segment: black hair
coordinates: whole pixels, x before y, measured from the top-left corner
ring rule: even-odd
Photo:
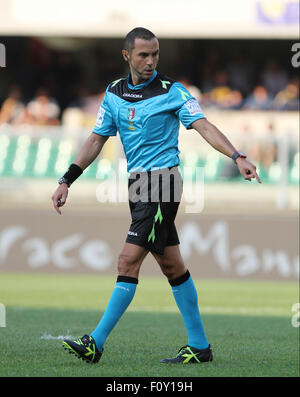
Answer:
[[[145,40],[149,40],[149,41],[156,37],[151,31],[142,27],[137,27],[130,31],[126,36],[124,40],[124,49],[125,49],[130,53],[134,47],[136,37]]]

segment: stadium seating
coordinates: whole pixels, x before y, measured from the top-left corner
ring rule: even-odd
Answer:
[[[71,140],[63,139],[61,141],[47,137],[31,137],[25,134],[17,136],[11,135],[4,133],[0,133],[0,177],[54,178],[57,178],[63,174],[73,160],[75,151]],[[204,180],[208,183],[233,181],[240,182],[242,179],[238,172],[234,171],[235,167],[225,157],[214,151],[211,151],[206,154],[199,153],[195,151],[191,151],[180,155],[181,161],[180,167],[184,179],[189,180],[196,180],[196,169],[204,171]],[[105,180],[110,178],[113,172],[126,174],[126,163],[125,158],[117,164],[111,156],[105,156],[105,153],[86,170],[82,176],[85,179],[98,179]],[[276,184],[280,182],[281,174],[281,166],[279,162],[274,162],[266,171],[260,163],[257,166],[259,174],[264,183]],[[290,167],[288,171],[288,180],[289,184],[299,184],[299,151],[293,155]],[[188,172],[183,172],[184,167],[188,168]]]

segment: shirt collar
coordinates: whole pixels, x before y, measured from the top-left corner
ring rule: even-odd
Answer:
[[[127,78],[128,86],[131,90],[138,90],[143,88],[147,86],[154,80],[157,75],[157,71],[155,69],[153,73],[153,74],[150,79],[149,79],[143,83],[139,84],[135,86],[134,86],[128,81],[131,81],[131,74],[129,74]]]

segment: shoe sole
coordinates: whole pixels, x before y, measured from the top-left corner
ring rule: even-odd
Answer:
[[[161,364],[174,365],[179,364],[184,365],[201,364],[207,362],[212,362],[213,360],[213,356],[212,356],[207,360],[202,361],[198,362],[194,361],[189,361],[186,363],[183,362],[185,361],[171,361],[173,359],[170,359],[170,361],[165,361],[161,360],[160,361]]]
[[[170,365],[186,365],[201,364],[207,362],[211,362],[214,360],[209,360],[205,361],[200,361],[199,363],[197,362],[190,362],[186,363],[182,362],[175,362],[169,361],[171,362],[160,361],[161,364]]]

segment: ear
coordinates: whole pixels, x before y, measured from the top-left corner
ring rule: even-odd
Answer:
[[[130,60],[129,59],[129,55],[128,51],[123,49],[122,51],[123,59],[126,61]]]

